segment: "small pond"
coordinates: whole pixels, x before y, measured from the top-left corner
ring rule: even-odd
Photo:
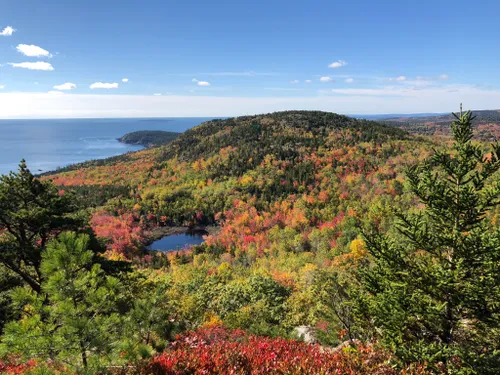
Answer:
[[[152,243],[148,248],[150,250],[173,251],[188,248],[194,245],[198,245],[204,242],[203,236],[207,234],[206,232],[202,231],[194,231],[180,234],[172,235],[164,237]]]

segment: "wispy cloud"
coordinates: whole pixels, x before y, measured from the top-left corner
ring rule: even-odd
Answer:
[[[39,61],[37,62],[32,62],[12,63],[8,63],[8,65],[10,65],[15,68],[22,68],[32,70],[53,71],[54,69],[52,65],[50,63],[46,62]]]
[[[160,93],[154,93],[153,96],[162,96],[162,94]]]
[[[308,84],[312,82],[310,79],[305,80],[304,82]]]
[[[91,90],[92,89],[111,89],[118,88],[119,86],[119,84],[115,82],[116,83],[111,83],[95,82],[89,86]]]
[[[333,62],[329,65],[327,66],[330,68],[335,68],[333,69],[339,68],[348,64],[346,61],[342,60],[338,60],[338,61]]]
[[[446,80],[450,77],[446,74],[441,74],[439,77],[440,80]]]
[[[257,76],[270,76],[279,75],[278,73],[268,72],[243,71],[241,72],[215,72],[203,73],[199,73],[200,75],[219,76],[250,76],[248,77]]]
[[[164,75],[171,76],[228,76],[240,76],[244,77],[265,76],[277,76],[281,73],[270,72],[266,72],[244,71],[226,71],[224,72],[205,72],[183,73],[164,73]]]
[[[193,77],[192,82],[197,83],[198,86],[207,87],[212,85],[209,82],[205,81],[200,81],[195,78],[194,79]]]
[[[129,79],[127,78],[123,78],[122,81],[124,83],[128,83],[129,81]]]
[[[406,95],[413,90],[407,89],[398,89],[387,87],[389,88],[379,88],[373,89],[369,88],[343,89],[334,89],[327,91],[323,91],[320,93],[327,94],[329,93],[346,95],[365,96],[401,96]]]
[[[17,30],[10,26],[6,26],[0,33],[0,36],[10,36]]]
[[[402,82],[407,80],[407,77],[402,75],[401,76],[395,77],[391,77],[383,79],[384,80],[391,81],[395,81]]]
[[[301,91],[301,89],[299,88],[286,88],[274,87],[270,87],[268,88],[264,88],[264,90],[275,91]]]
[[[320,78],[320,81],[323,82],[332,82],[334,81],[332,77],[328,76],[324,76]]]
[[[451,85],[439,86],[417,87],[410,87],[397,85],[399,86],[387,86],[375,88],[354,88],[323,90],[319,93],[324,94],[331,94],[355,96],[375,96],[382,97],[387,96],[398,97],[402,96],[407,97],[413,97],[422,98],[431,96],[438,98],[440,94],[444,96],[448,93],[462,93],[466,96],[469,92],[476,91],[489,91],[487,90],[481,90],[472,85]]]
[[[4,85],[0,85],[0,89],[4,89],[5,86]]]
[[[51,90],[53,91],[48,91],[47,94],[52,95],[63,95],[64,93],[60,91],[55,91]]]
[[[29,57],[51,57],[52,55],[46,50],[40,47],[35,45],[19,44],[16,48],[18,52],[19,52]]]
[[[61,85],[57,85],[53,86],[54,89],[59,90],[71,90],[77,88],[77,85],[73,83],[68,83],[70,82],[62,84]]]
[[[293,84],[297,84],[301,82],[298,80],[291,80],[290,83]]]
[[[209,117],[232,116],[265,113],[293,109],[330,111],[347,114],[415,113],[422,112],[444,112],[456,110],[460,102],[465,103],[467,108],[477,109],[486,108],[497,108],[500,101],[500,90],[479,88],[474,85],[449,85],[418,90],[412,90],[400,85],[378,88],[379,92],[355,92],[351,91],[347,94],[332,93],[330,89],[330,95],[310,96],[280,95],[276,96],[244,97],[193,95],[166,95],[155,97],[151,95],[116,95],[112,94],[100,95],[66,95],[56,94],[51,96],[46,93],[14,93],[0,92],[0,118],[38,118],[113,117],[181,117],[192,116]]]
[[[347,83],[353,83],[354,81],[354,79],[352,78],[346,78],[345,81]]]

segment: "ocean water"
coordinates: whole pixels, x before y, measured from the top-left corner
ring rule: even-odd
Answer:
[[[140,130],[160,130],[182,132],[212,118],[166,118],[128,119],[65,119],[43,120],[0,120],[0,174],[5,174],[17,169],[20,160],[24,158],[33,174],[54,170],[67,165],[94,159],[100,159],[125,153],[140,150],[142,146],[122,144],[117,139],[127,133]]]

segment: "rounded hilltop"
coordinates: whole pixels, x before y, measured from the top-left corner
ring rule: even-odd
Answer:
[[[153,147],[164,145],[170,142],[178,137],[182,133],[157,130],[144,130],[142,131],[137,131],[128,133],[117,139],[119,141],[123,143],[128,144],[141,145],[148,148]]]
[[[181,160],[195,160],[201,157],[207,158],[216,154],[223,148],[234,147],[238,149],[235,155],[245,161],[251,158],[256,162],[263,157],[270,154],[285,159],[292,160],[300,154],[314,151],[319,147],[327,147],[335,140],[342,140],[348,144],[354,144],[360,142],[371,142],[382,143],[390,139],[404,139],[408,137],[408,133],[400,129],[373,121],[357,119],[335,113],[316,111],[283,111],[273,113],[212,120],[201,124],[183,133],[173,141],[163,148],[161,159],[166,160],[176,156]]]

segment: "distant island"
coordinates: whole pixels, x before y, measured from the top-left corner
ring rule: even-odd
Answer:
[[[151,131],[146,130],[142,131],[139,131],[128,133],[121,137],[116,140],[126,144],[142,145],[147,148],[160,146],[168,143],[177,138],[181,133],[175,132],[163,131],[157,130]]]

